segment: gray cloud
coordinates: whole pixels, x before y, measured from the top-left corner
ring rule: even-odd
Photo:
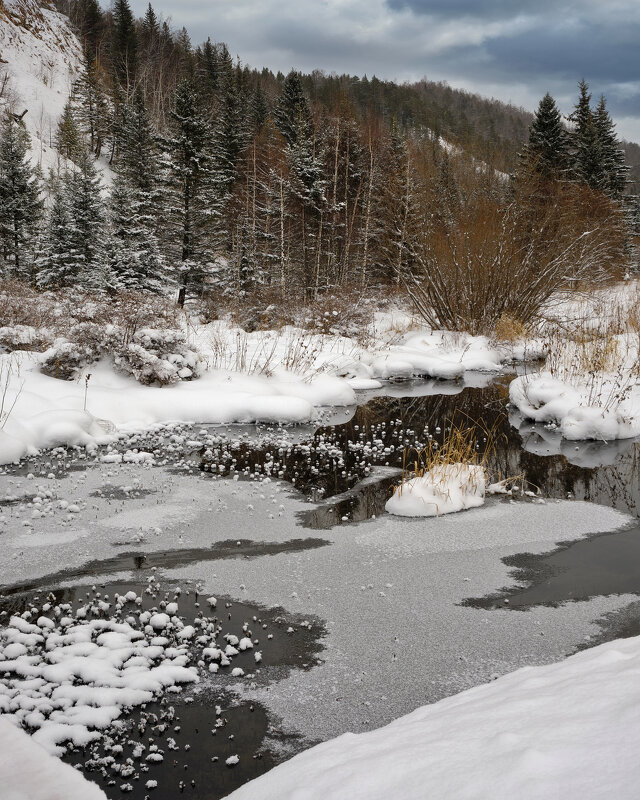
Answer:
[[[252,66],[288,71],[291,67],[307,71],[319,69],[399,80],[415,80],[425,76],[534,110],[540,97],[549,90],[567,114],[574,102],[577,82],[583,76],[589,83],[595,97],[604,92],[613,115],[624,118],[621,134],[640,142],[640,4],[635,0],[528,0],[322,0],[187,0],[178,4],[173,0],[158,0],[153,3],[157,11],[171,17],[176,28],[185,24],[195,44],[208,38],[227,42],[231,52]],[[133,0],[134,13],[143,14],[148,0]]]

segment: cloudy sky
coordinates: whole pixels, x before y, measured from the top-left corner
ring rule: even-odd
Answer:
[[[287,71],[292,68],[373,76],[402,81],[425,77],[520,105],[532,111],[546,90],[552,93],[563,112],[569,113],[575,98],[577,81],[585,76],[595,97],[605,93],[620,136],[640,143],[640,0],[154,0],[154,8],[177,27],[186,26],[195,45],[210,36],[215,41],[226,41],[232,54],[252,66]],[[141,16],[149,0],[132,0],[132,9]]]

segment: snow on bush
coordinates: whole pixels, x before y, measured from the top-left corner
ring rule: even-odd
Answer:
[[[203,367],[203,361],[198,352],[188,346],[185,335],[182,331],[167,329],[163,330],[146,328],[136,332],[129,343],[121,349],[114,352],[114,362],[121,371],[132,375],[141,383],[146,385],[155,384],[165,385],[192,379],[200,375]]]
[[[0,352],[12,352],[16,350],[43,350],[51,338],[50,333],[45,329],[37,329],[31,325],[0,326]]]
[[[45,353],[40,370],[45,374],[66,380],[74,380],[83,369],[103,358],[110,357],[120,372],[131,375],[144,385],[166,385],[198,377],[202,370],[203,360],[199,353],[188,345],[185,334],[181,330],[144,328],[136,331],[131,335],[120,326],[88,322],[76,324],[70,331],[68,340],[59,340]]]
[[[423,474],[402,483],[387,502],[385,507],[387,512],[395,515],[413,517],[427,517],[456,512],[483,505],[485,493],[485,472],[481,465],[462,463],[436,464]]]

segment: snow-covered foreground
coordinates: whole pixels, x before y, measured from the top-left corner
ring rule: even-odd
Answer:
[[[524,357],[528,353],[496,348],[484,337],[431,332],[406,334],[401,344],[390,344],[391,332],[382,325],[378,331],[379,346],[368,351],[346,337],[312,334],[296,329],[248,334],[221,323],[189,328],[190,343],[203,359],[198,379],[182,380],[167,386],[143,386],[130,376],[119,373],[108,358],[79,371],[75,381],[63,380],[40,373],[40,366],[50,355],[50,350],[42,354],[21,350],[0,356],[0,387],[4,396],[0,416],[0,464],[13,462],[38,450],[58,446],[90,446],[105,443],[114,430],[138,430],[163,422],[226,423],[266,422],[296,424],[315,420],[317,408],[355,405],[357,389],[380,389],[382,380],[426,376],[442,380],[460,379],[468,370],[498,372],[507,359]]]
[[[234,800],[385,800],[398,796],[406,800],[423,800],[427,797],[442,800],[545,800],[567,798],[574,800],[636,800],[640,783],[640,762],[637,757],[637,743],[640,736],[640,637],[608,643],[553,665],[523,669],[488,684],[419,709],[381,729],[357,735],[347,734],[304,752],[228,796]]]
[[[0,784],[3,800],[106,800],[106,796],[98,786],[86,780],[78,771],[51,755],[39,745],[28,735],[0,716]]]
[[[464,514],[409,521],[391,516],[321,532],[325,546],[285,548],[273,555],[259,555],[262,542],[286,543],[319,532],[300,527],[299,515],[311,507],[285,483],[270,479],[241,482],[187,475],[125,459],[95,465],[56,479],[45,457],[42,477],[1,476],[10,503],[0,509],[3,555],[0,565],[0,585],[12,584],[59,570],[81,569],[90,560],[110,559],[123,548],[147,552],[201,548],[212,551],[205,562],[164,564],[158,574],[173,587],[195,573],[202,578],[204,597],[210,592],[293,611],[302,618],[327,620],[322,663],[312,669],[273,674],[269,684],[256,686],[240,675],[231,684],[240,697],[266,704],[283,729],[317,740],[385,724],[419,706],[527,664],[557,660],[595,629],[592,619],[629,601],[626,597],[601,598],[556,609],[538,607],[523,615],[503,610],[488,613],[459,605],[463,598],[493,591],[509,582],[508,568],[499,559],[508,553],[546,551],[559,539],[573,539],[628,524],[628,516],[588,503],[509,504],[494,501]],[[150,666],[143,651],[166,633],[145,631],[135,654],[136,642],[101,640],[92,611],[85,623],[61,609],[42,607],[43,596],[31,618],[8,626],[34,625],[23,634],[42,638],[42,643],[13,640],[17,633],[9,631],[4,653],[40,671],[49,669],[42,661],[59,648],[48,651],[41,644],[76,630],[88,632],[85,667],[102,652],[110,680],[123,678],[112,659],[129,654],[132,679],[147,680]],[[96,685],[94,671],[66,686],[78,642],[68,642],[52,674],[26,675],[20,680],[60,684],[53,688],[52,703],[75,691],[67,708],[45,709],[49,715],[64,712],[59,722],[69,728],[83,713],[98,722],[110,708],[88,707],[82,695],[127,687]],[[215,558],[215,543],[252,539],[258,552],[251,558]],[[33,713],[12,695],[19,677],[11,670],[4,694],[22,716]],[[122,489],[123,500],[114,502],[104,484],[148,490],[147,496]],[[138,618],[138,607],[135,601],[124,603],[121,614]],[[99,563],[88,582],[103,583]],[[21,645],[29,651],[20,655],[9,649]],[[40,688],[29,688],[34,701]]]

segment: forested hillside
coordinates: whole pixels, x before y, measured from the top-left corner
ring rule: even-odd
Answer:
[[[401,86],[374,78],[257,71],[234,61],[223,43],[191,43],[185,29],[175,31],[149,7],[143,19],[135,19],[126,0],[117,0],[108,12],[94,0],[62,0],[56,7],[70,19],[84,50],[84,68],[73,76],[71,93],[50,141],[58,156],[56,163],[40,162],[47,174],[33,172],[26,157],[30,144],[20,97],[8,92],[0,156],[3,274],[46,290],[77,285],[91,291],[179,289],[179,301],[206,293],[222,305],[258,293],[263,297],[299,296],[309,300],[347,285],[361,293],[384,284],[408,284],[414,296],[426,277],[453,269],[450,285],[431,286],[427,306],[453,292],[464,297],[459,254],[474,240],[480,249],[466,258],[495,266],[482,291],[473,291],[474,304],[502,274],[524,260],[517,249],[500,264],[486,247],[487,237],[502,253],[500,228],[530,238],[529,221],[539,216],[547,247],[568,246],[567,235],[583,242],[581,229],[600,242],[576,259],[624,270],[631,266],[635,207],[629,196],[628,168],[605,104],[594,106],[585,84],[577,108],[584,117],[565,123],[544,99],[534,121],[527,112],[427,81]],[[2,7],[14,24],[32,30],[33,0],[6,0]],[[461,325],[466,312],[440,308],[433,321]],[[538,253],[534,274],[546,257]],[[587,267],[573,266],[574,278]]]

